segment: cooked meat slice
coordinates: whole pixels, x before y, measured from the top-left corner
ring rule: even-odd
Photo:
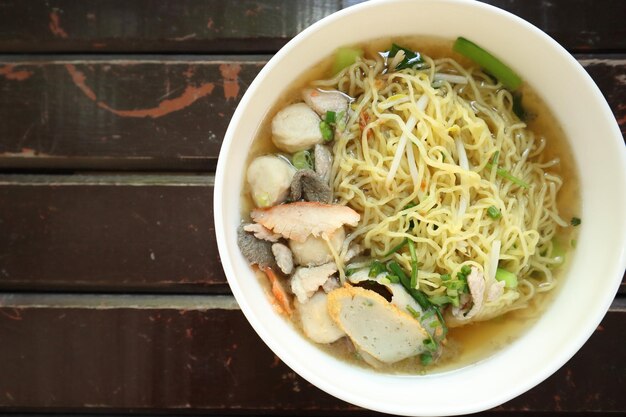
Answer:
[[[292,253],[290,249],[285,245],[281,243],[274,243],[271,248],[272,252],[274,255],[277,264],[282,272],[287,275],[292,274],[294,266]]]
[[[301,303],[295,300],[295,309],[298,311],[304,333],[313,341],[319,343],[331,343],[346,335],[331,318],[328,312],[327,301],[327,295],[323,292],[317,292],[313,295],[305,303]]]
[[[292,291],[300,302],[303,303],[317,291],[327,280],[331,275],[338,271],[335,263],[329,263],[327,264],[315,267],[298,267],[291,279],[291,287]]]
[[[324,90],[307,88],[302,91],[303,100],[318,114],[323,117],[329,111],[335,112],[338,116],[342,111],[344,116],[345,116],[350,99],[350,97],[339,91],[335,90]]]
[[[258,239],[251,234],[245,231],[243,225],[240,225],[237,230],[238,240],[238,245],[242,253],[251,265],[258,265],[260,269],[271,268],[277,266],[271,249],[271,243]]]
[[[505,282],[503,281],[495,281],[497,282],[492,282],[490,286],[488,288],[486,296],[486,300],[487,302],[494,301],[501,297],[502,296],[504,292]]]
[[[336,289],[340,288],[339,280],[335,277],[329,277],[327,281],[322,285],[322,288],[325,293],[328,293]]]
[[[330,316],[349,337],[358,349],[364,351],[380,361],[386,363],[393,363],[418,354],[424,350],[424,340],[430,336],[417,320],[387,301],[381,296],[371,291],[356,287],[346,286],[328,293],[328,306]]]
[[[278,241],[282,236],[274,233],[260,224],[255,223],[244,224],[243,229],[247,232],[253,233],[256,238],[270,242],[274,243]]]
[[[292,239],[299,242],[304,242],[308,236],[312,235],[316,237],[323,235],[329,236],[340,227],[345,224],[356,226],[360,218],[359,214],[347,206],[325,204],[314,202],[297,202],[275,206],[267,209],[256,209],[251,212],[251,216],[254,221],[279,234],[288,239]]]
[[[348,249],[344,257],[344,262],[349,262],[350,260],[364,252],[364,248],[360,246],[362,245],[356,244],[352,244]]]
[[[479,312],[482,306],[485,293],[485,288],[486,284],[484,274],[477,268],[472,265],[470,274],[467,277],[467,281],[470,292],[472,299],[473,304],[470,310],[464,314],[464,318],[469,319]]]
[[[326,184],[330,184],[330,180],[332,169],[333,157],[331,152],[329,148],[325,145],[317,144],[314,150],[315,168],[315,172],[321,177]]]
[[[311,202],[331,203],[332,197],[332,191],[329,185],[315,172],[309,169],[301,169],[303,170],[298,170],[292,179],[291,186],[291,192],[290,196],[291,200],[296,201],[302,199]]]
[[[303,150],[309,149],[316,144],[324,142],[319,125],[321,120],[315,112],[306,103],[297,103],[286,107],[277,113],[272,122],[272,139],[277,148],[287,152],[294,153]]]

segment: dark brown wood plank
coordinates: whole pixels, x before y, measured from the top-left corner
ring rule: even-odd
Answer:
[[[175,2],[144,0],[130,2],[122,0],[98,0],[87,2],[64,0],[33,1],[5,0],[0,5],[0,51],[7,52],[209,52],[274,52],[300,31],[323,17],[361,0],[240,0],[234,5],[218,0],[187,0]],[[626,31],[623,24],[626,14],[621,0],[599,0],[592,2],[584,0],[486,0],[485,2],[513,13],[529,21],[545,31],[571,51],[623,51],[626,47]]]
[[[266,61],[266,57],[180,57],[168,59],[161,56],[140,60],[106,58],[88,61],[65,58],[45,57],[40,60],[10,59],[0,63],[0,114],[5,122],[0,125],[0,171],[47,169],[56,170],[127,170],[178,171],[208,171],[214,169],[222,140],[230,118],[241,96]],[[623,131],[626,135],[626,55],[597,56],[582,56],[581,61],[604,93]]]
[[[72,177],[61,183],[52,178],[39,185],[25,185],[28,179],[22,178],[21,185],[0,185],[0,233],[3,237],[3,249],[0,253],[0,290],[102,291],[113,292],[143,291],[196,292],[222,293],[228,290],[219,259],[214,232],[212,208],[213,191],[211,178],[191,177],[166,181],[149,177],[125,177],[122,182],[110,177],[105,185],[97,185],[97,178],[86,182]]]
[[[206,171],[214,168],[224,132],[237,103],[251,81],[266,61],[251,57],[226,60],[219,57],[180,60],[163,58],[138,61],[117,59],[80,61],[50,57],[51,61],[32,61],[28,63],[0,62],[0,111],[4,122],[0,126],[0,167],[5,170],[19,168],[32,169],[53,167],[63,169],[129,169]]]
[[[110,309],[76,308],[18,308],[0,307],[0,411],[32,412],[107,412],[154,411],[179,413],[187,411],[240,414],[262,411],[267,414],[286,414],[293,413],[362,415],[363,411],[323,393],[292,372],[262,343],[238,310],[214,309],[207,310],[114,308]],[[623,394],[626,383],[626,358],[623,354],[623,335],[626,330],[626,313],[622,311],[609,312],[588,343],[562,368],[544,382],[527,393],[493,410],[497,412],[563,412],[588,411],[626,413],[626,398]]]
[[[581,64],[593,79],[603,94],[610,106],[620,127],[622,134],[626,141],[626,55],[612,56],[600,55],[590,56],[582,55],[577,58]],[[624,8],[626,11],[626,4]]]
[[[6,250],[0,251],[0,291],[149,292],[225,293],[229,291],[219,258],[214,230],[212,177],[190,176],[76,176],[0,176],[0,233]],[[626,295],[626,274],[618,291]]]

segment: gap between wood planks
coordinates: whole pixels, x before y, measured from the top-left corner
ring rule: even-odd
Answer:
[[[249,64],[265,64],[273,56],[269,54],[233,54],[229,55],[221,54],[139,54],[128,54],[124,53],[93,55],[89,53],[81,54],[10,54],[2,52],[0,56],[0,64],[13,64],[21,66],[29,65],[72,64],[117,64],[122,65],[145,64],[165,65],[184,64],[231,64],[235,62]]]
[[[61,186],[83,186],[87,185],[122,186],[193,186],[210,187],[214,186],[215,179],[214,175],[167,174],[139,174],[128,173],[124,174],[88,174],[50,175],[28,174],[8,174],[0,175],[0,186],[39,186],[43,185],[50,186],[56,185]]]
[[[157,309],[196,310],[201,311],[217,309],[234,310],[239,310],[239,306],[233,296],[217,295],[206,296],[202,295],[149,295],[145,294],[133,295],[100,294],[46,293],[0,293],[0,308],[51,308],[104,309]]]
[[[193,310],[203,311],[216,309],[235,310],[240,309],[234,297],[223,295],[169,295],[151,294],[129,295],[103,294],[43,293],[0,293],[0,308],[66,308],[89,309],[160,309]],[[626,313],[626,297],[616,296],[608,311]]]

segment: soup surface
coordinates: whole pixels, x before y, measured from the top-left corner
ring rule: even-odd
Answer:
[[[332,169],[327,173],[332,199],[315,203],[351,208],[359,217],[358,224],[343,223],[340,242],[334,244],[335,231],[315,237],[326,253],[322,260],[307,255],[320,248],[303,247],[260,217],[271,217],[274,207],[294,205],[307,194],[293,198],[293,184],[284,184],[286,196],[276,198],[274,191],[259,193],[259,173],[250,168],[242,195],[242,222],[260,225],[275,238],[265,246],[280,244],[291,249],[293,268],[288,274],[275,265],[269,274],[262,261],[242,250],[251,262],[260,266],[257,276],[280,312],[289,317],[296,327],[325,351],[356,364],[388,372],[413,374],[451,370],[483,359],[515,340],[536,321],[554,296],[575,247],[576,217],[580,208],[577,173],[563,131],[535,90],[525,83],[512,92],[468,58],[453,51],[453,41],[431,38],[408,37],[378,40],[346,49],[348,55],[360,50],[362,56],[335,75],[338,53],[312,66],[273,104],[251,147],[247,164],[251,167],[261,157],[277,157],[265,172],[282,169],[290,179],[298,171],[317,168],[313,146],[324,144],[332,156]],[[299,150],[281,142],[277,121],[291,105],[303,106],[303,95],[312,94],[314,99],[328,92],[341,93],[347,100],[346,110],[317,111],[320,129],[330,128],[331,138]],[[364,336],[388,315],[399,331]],[[403,354],[370,339],[379,337],[410,345]],[[349,315],[355,299],[380,309],[370,318],[368,309]],[[311,285],[308,271],[318,271],[328,264],[326,280]],[[283,249],[271,248],[276,261]],[[311,311],[314,298],[322,308]],[[514,110],[520,96],[523,110]],[[370,323],[366,329],[354,319]],[[290,214],[277,214],[278,222]]]

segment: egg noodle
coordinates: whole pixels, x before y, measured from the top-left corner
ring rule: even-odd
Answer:
[[[353,98],[344,131],[336,135],[332,176],[334,197],[339,204],[346,204],[362,214],[360,223],[343,244],[343,255],[352,241],[369,250],[371,259],[395,259],[407,270],[411,270],[411,258],[406,245],[394,253],[387,254],[406,239],[413,240],[419,262],[418,287],[429,296],[446,294],[441,274],[456,275],[464,264],[477,267],[486,277],[494,278],[498,265],[518,276],[518,286],[505,289],[501,296],[486,303],[474,320],[485,320],[508,311],[525,307],[536,293],[549,290],[556,285],[550,268],[562,260],[548,256],[553,253],[553,238],[559,226],[568,226],[557,212],[556,197],[563,180],[548,171],[558,160],[544,160],[545,139],[536,137],[514,113],[512,94],[478,68],[465,68],[451,58],[434,59],[425,56],[423,69],[388,70],[395,67],[385,56],[360,59],[331,79],[313,82],[320,89],[338,89]],[[343,278],[346,266],[340,265]]]

